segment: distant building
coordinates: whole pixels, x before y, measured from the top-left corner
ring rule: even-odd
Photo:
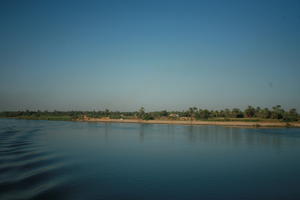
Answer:
[[[189,117],[180,117],[180,120],[186,121],[187,120],[191,120],[191,118]]]
[[[172,113],[168,115],[170,116],[168,117],[173,118],[178,118],[180,116],[178,114]]]

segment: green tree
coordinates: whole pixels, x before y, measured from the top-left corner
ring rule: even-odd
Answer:
[[[283,120],[289,122],[293,121],[297,121],[298,119],[298,114],[296,110],[297,109],[292,108],[294,109],[290,109],[287,113],[286,111],[283,115]]]
[[[200,118],[203,119],[208,119],[210,115],[210,112],[206,109],[202,110],[200,112]]]
[[[145,110],[144,107],[141,107],[138,112],[137,115],[138,118],[143,119],[145,114]]]
[[[225,111],[224,110],[220,110],[217,115],[217,117],[225,117]]]
[[[272,118],[275,119],[282,119],[284,114],[284,110],[282,109],[281,105],[276,105],[278,106],[275,106],[271,109],[273,109],[271,115]]]
[[[236,108],[234,108],[233,110],[232,108],[231,116],[235,118],[243,118],[243,116],[244,116],[242,111],[240,109]]]
[[[227,118],[231,117],[231,113],[229,109],[227,107],[224,111],[224,117]]]
[[[110,116],[110,112],[109,109],[105,109],[104,114],[107,118],[108,117]]]
[[[245,110],[244,112],[247,117],[251,118],[255,116],[255,111],[256,111],[254,107],[250,106],[248,106]]]
[[[189,118],[190,116],[192,120],[195,116],[195,112],[196,113],[198,109],[195,107],[190,107],[188,111],[189,115]]]
[[[258,105],[258,107],[256,107],[255,112],[255,117],[259,117],[258,116],[261,111],[261,109]]]
[[[160,116],[165,117],[169,116],[168,115],[168,112],[165,110],[164,110],[160,112]]]
[[[149,113],[145,113],[142,118],[144,120],[154,120],[154,117]]]
[[[268,119],[271,117],[271,111],[267,108],[263,108],[265,109],[262,109],[256,114],[259,118]]]

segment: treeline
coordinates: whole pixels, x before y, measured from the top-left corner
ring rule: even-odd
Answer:
[[[35,119],[54,120],[74,120],[86,118],[101,118],[106,117],[112,119],[141,119],[145,120],[162,119],[185,120],[227,120],[234,119],[238,120],[247,119],[251,120],[264,119],[277,120],[289,122],[294,121],[298,121],[300,116],[295,109],[285,110],[279,105],[272,107],[272,109],[249,106],[244,110],[241,110],[237,108],[231,109],[218,110],[214,110],[200,109],[196,107],[192,107],[186,110],[182,111],[167,111],[167,110],[151,112],[146,112],[142,106],[138,111],[132,112],[127,112],[111,111],[107,109],[103,111],[38,111],[28,111],[30,110],[22,111],[14,111],[0,112],[0,117],[11,118]]]
[[[166,111],[166,110],[158,112],[152,112],[148,113],[154,118],[163,117],[169,116],[167,117],[177,119],[186,118],[198,120],[206,120],[210,119],[215,120],[218,118],[221,120],[238,119],[268,119],[284,121],[289,122],[294,121],[298,121],[300,117],[296,109],[285,110],[279,105],[272,107],[272,109],[249,106],[244,110],[238,109],[238,108],[219,110],[214,110],[202,109],[195,107],[191,107],[187,110],[179,112],[178,111],[170,112]]]
[[[221,118],[248,118],[269,119],[273,119],[285,121],[297,121],[299,118],[299,114],[298,114],[296,109],[291,109],[287,111],[283,109],[280,105],[275,106],[271,108],[273,109],[264,108],[249,106],[244,110],[241,110],[237,108],[232,109],[216,110],[199,109],[195,107],[192,107],[188,110],[184,112],[185,116],[197,119]]]
[[[39,111],[41,110],[33,111],[29,110],[23,111],[8,111],[0,112],[0,117],[5,118],[14,118],[31,119],[52,120],[72,120],[83,119],[84,117],[93,118],[97,118],[108,117],[112,119],[118,119],[126,117],[127,118],[134,118],[137,114],[137,112],[127,112],[111,111],[107,109],[103,111]]]

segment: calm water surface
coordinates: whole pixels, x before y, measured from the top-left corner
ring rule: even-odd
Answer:
[[[0,199],[147,199],[252,199],[300,199],[300,129],[255,129],[229,128],[214,126],[191,126],[169,125],[90,123],[18,120],[0,119]]]

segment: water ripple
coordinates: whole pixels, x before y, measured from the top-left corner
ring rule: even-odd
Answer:
[[[30,199],[35,198],[39,195],[45,194],[49,190],[59,187],[70,180],[70,174],[73,164],[67,160],[65,155],[52,151],[44,150],[46,149],[42,144],[35,141],[37,136],[40,134],[41,130],[38,128],[28,129],[28,128],[21,131],[12,126],[1,130],[0,135],[0,199]]]

